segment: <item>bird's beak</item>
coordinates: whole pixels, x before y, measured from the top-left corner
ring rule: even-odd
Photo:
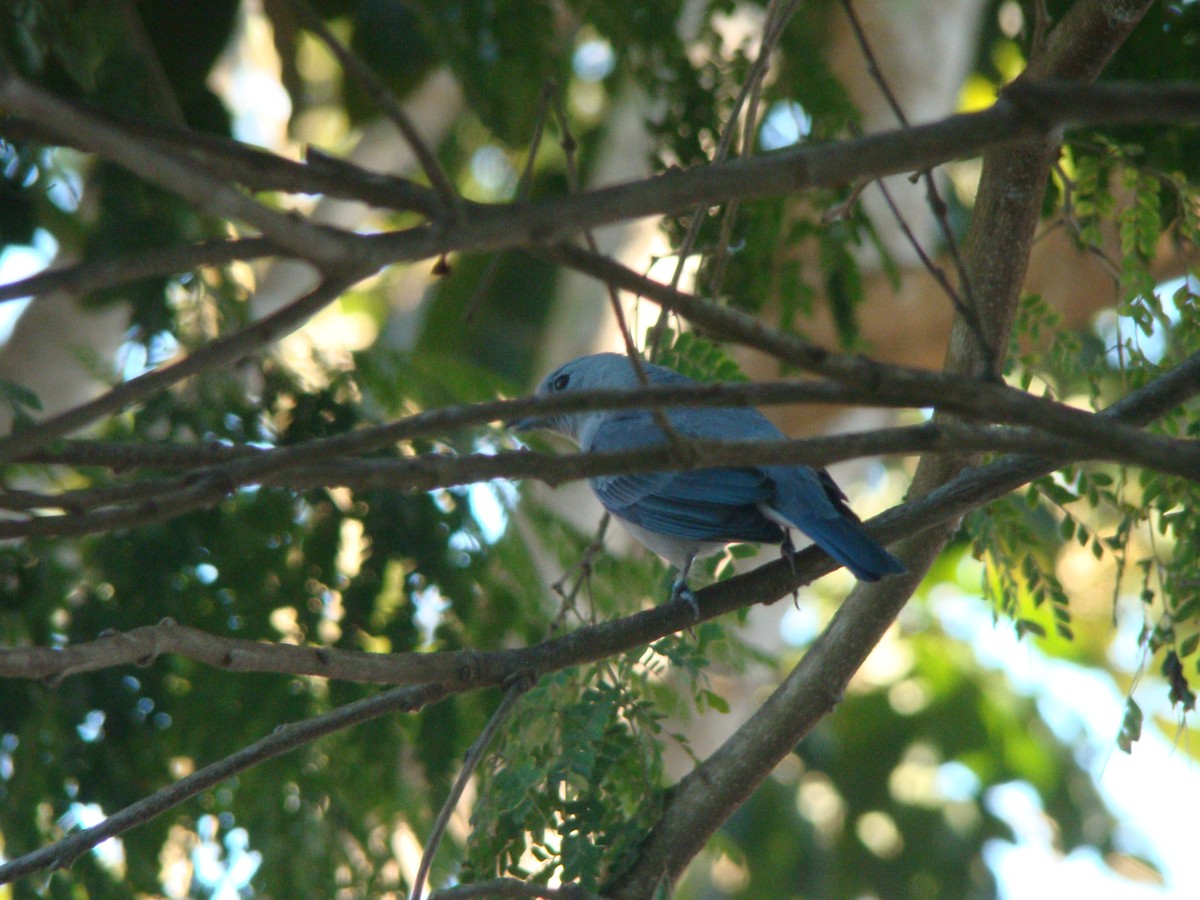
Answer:
[[[511,431],[518,432],[524,432],[549,427],[550,423],[546,417],[534,416],[530,416],[512,420],[509,420],[504,423],[506,428]]]

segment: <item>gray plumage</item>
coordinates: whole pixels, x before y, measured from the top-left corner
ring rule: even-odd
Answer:
[[[802,465],[768,465],[607,476],[588,479],[601,504],[647,547],[680,569],[675,592],[687,595],[686,578],[693,560],[735,542],[784,543],[792,526],[800,530],[859,579],[869,582],[903,570],[903,566],[868,534],[827,472]],[[530,418],[512,424],[515,429],[548,428],[573,439],[584,452],[620,451],[664,443],[663,433],[649,411],[599,411]],[[681,407],[663,411],[679,436],[716,440],[785,440],[784,435],[756,409]],[[549,375],[536,390],[538,395],[597,389],[635,389],[640,383],[629,357],[605,353],[576,358]],[[643,364],[651,384],[692,384],[693,380],[660,366]]]

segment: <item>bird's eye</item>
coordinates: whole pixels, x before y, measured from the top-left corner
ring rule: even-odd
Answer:
[[[560,391],[566,388],[570,380],[570,375],[563,373],[554,378],[551,385],[553,390]]]

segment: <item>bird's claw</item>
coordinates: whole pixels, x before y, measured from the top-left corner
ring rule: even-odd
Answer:
[[[790,530],[785,531],[784,540],[781,543],[781,555],[789,564],[793,577],[797,576],[797,570],[795,560],[795,556],[796,550],[791,538]],[[793,599],[794,603],[798,608],[798,588],[794,588],[793,593]]]
[[[692,610],[694,620],[698,620],[700,613],[698,601],[696,595],[687,585],[683,579],[678,579],[672,584],[671,595],[672,602],[681,602],[686,604]]]
[[[781,557],[788,562],[794,576],[797,571],[794,557],[796,552],[795,547],[790,535],[790,530],[785,535],[780,546]]]

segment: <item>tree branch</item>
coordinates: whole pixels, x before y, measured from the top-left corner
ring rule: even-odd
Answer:
[[[228,240],[210,240],[191,245],[155,249],[125,256],[90,260],[41,272],[32,276],[0,286],[0,302],[21,298],[39,296],[58,291],[85,294],[145,278],[177,274],[203,267],[220,266],[236,260],[246,260],[279,254],[279,248],[268,239],[257,237]]]
[[[269,316],[232,334],[210,342],[179,361],[152,371],[119,385],[96,399],[80,405],[23,430],[0,439],[0,463],[14,461],[56,440],[91,424],[104,416],[117,413],[191,376],[207,370],[235,363],[259,350],[297,327],[363,277],[363,273],[330,277],[308,294]]]
[[[686,604],[668,604],[611,622],[585,628],[529,648],[484,652],[471,651],[383,654],[329,648],[274,644],[210,635],[167,619],[156,625],[102,636],[93,642],[58,649],[25,647],[0,650],[0,676],[43,679],[56,682],[70,675],[128,664],[147,665],[165,653],[175,653],[225,670],[287,673],[386,684],[413,684],[436,681],[455,691],[500,685],[524,670],[544,674],[624,652],[692,625],[696,620]],[[966,471],[922,497],[907,502],[869,520],[872,533],[886,543],[949,523],[970,511],[1062,466],[1067,460],[1019,455]],[[835,568],[833,561],[813,546],[794,556],[795,572],[788,561],[780,560],[697,591],[700,622],[754,603],[772,603]],[[1129,395],[1098,414],[1108,422],[1142,427],[1200,393],[1200,355]]]
[[[779,464],[824,466],[844,460],[883,455],[1029,452],[1071,460],[1119,462],[1192,479],[1200,470],[1200,442],[1159,436],[1098,421],[1096,431],[1106,424],[1113,430],[1100,440],[1056,436],[1037,429],[966,425],[947,420],[922,424],[792,441],[708,441],[681,439],[681,443],[628,451],[561,455],[531,452],[468,455],[434,454],[394,459],[346,460],[332,456],[328,462],[288,468],[255,476],[231,475],[243,462],[176,480],[138,481],[128,485],[67,492],[56,497],[17,492],[10,498],[0,491],[0,509],[63,509],[65,514],[0,521],[0,540],[36,537],[66,537],[145,525],[174,518],[194,509],[215,506],[239,485],[249,481],[299,490],[342,485],[356,489],[431,490],[497,479],[533,479],[554,486],[570,481],[604,475]],[[271,457],[268,450],[248,463]]]
[[[206,211],[247,221],[284,250],[326,267],[358,263],[370,269],[448,254],[536,245],[606,224],[653,215],[671,215],[732,200],[750,200],[928,168],[950,160],[1027,139],[1055,135],[1064,127],[1137,122],[1187,122],[1200,120],[1200,86],[1192,84],[1088,84],[1049,81],[1011,86],[991,108],[918,126],[827,144],[807,144],[571,195],[518,204],[464,204],[458,220],[376,235],[354,235],[297,221],[258,205],[194,166],[184,166],[155,142],[86,109],[41,91],[10,74],[0,73],[0,99],[13,113],[42,122],[51,122],[60,142],[81,146],[123,165],[136,165],[141,176],[178,192]],[[257,164],[277,178],[298,165],[287,160],[273,165]]]
[[[359,239],[354,235],[305,222],[262,205],[225,183],[113,125],[79,105],[66,102],[0,67],[0,104],[10,111],[30,118],[54,123],[54,127],[83,138],[91,151],[159,186],[179,194],[199,209],[219,217],[239,220],[257,229],[282,249],[311,262],[327,272],[335,272],[360,263],[357,251]]]
[[[678,784],[629,871],[617,875],[609,890],[617,897],[647,897],[657,884],[674,881],[715,830],[753,792],[771,770],[836,703],[854,673],[896,617],[954,530],[956,518],[947,517],[936,527],[904,539],[894,551],[909,571],[874,584],[857,586],[807,654],[762,707],[710,757]],[[954,325],[945,370],[954,373],[986,372],[986,361],[1003,358],[1044,194],[1044,186],[1058,146],[1053,141],[1035,140],[988,152],[966,247],[966,270],[976,292],[976,312],[988,347],[981,348],[969,324],[959,316]],[[1028,76],[1092,78],[1142,17],[1151,0],[1116,3],[1100,0],[1078,0],[1048,38],[1046,56]],[[909,494],[916,504],[962,476],[971,457],[923,457]]]
[[[450,253],[539,245],[591,228],[635,218],[679,214],[697,206],[718,204],[731,200],[750,200],[852,183],[862,179],[919,170],[994,148],[1057,135],[1063,127],[1136,122],[1190,122],[1200,120],[1200,86],[1189,83],[1152,86],[1112,83],[1101,85],[1043,82],[1036,85],[1012,86],[987,110],[952,116],[940,121],[828,144],[804,144],[753,156],[666,173],[648,179],[523,204],[479,205],[449,228],[423,226],[405,231],[363,237],[371,246],[362,252],[381,263],[422,259]]]
[[[866,388],[822,382],[653,386],[632,391],[596,391],[510,401],[499,401],[427,411],[401,420],[295,446],[264,450],[218,446],[201,449],[83,443],[26,457],[30,461],[127,469],[135,466],[200,468],[179,479],[135,482],[58,494],[0,493],[0,507],[29,510],[59,508],[72,514],[0,523],[0,538],[80,534],[165,520],[192,509],[214,505],[240,486],[259,483],[301,489],[338,484],[358,488],[433,489],[495,478],[536,478],[551,484],[604,474],[785,462],[819,465],[866,455],[924,452],[1028,451],[1081,460],[1107,460],[1137,465],[1187,478],[1200,469],[1200,445],[1193,441],[1149,434],[1045,398],[1036,398],[1016,389],[955,376],[882,365],[860,358],[818,354],[822,368],[862,380],[864,368],[875,381]],[[868,403],[883,406],[927,406],[983,421],[1004,422],[1017,428],[998,429],[943,422],[796,442],[692,442],[624,453],[559,456],[532,454],[467,455],[432,454],[398,459],[359,460],[351,457],[405,441],[491,421],[590,409],[661,408],[692,405],[719,406],[803,401]]]

